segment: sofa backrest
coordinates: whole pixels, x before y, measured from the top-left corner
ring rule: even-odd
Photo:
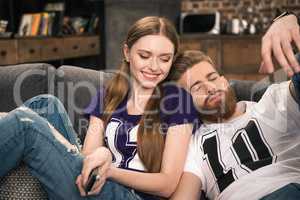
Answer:
[[[24,64],[9,66],[1,66],[0,69],[0,112],[7,112],[19,106],[28,99],[36,95],[48,93],[53,94],[54,92],[54,88],[55,68],[49,64],[39,63],[33,64]]]
[[[88,125],[88,120],[84,115],[84,108],[86,108],[90,102],[92,97],[96,94],[98,88],[104,86],[113,75],[111,72],[99,71],[73,66],[62,66],[57,69],[48,64],[38,63],[33,64],[23,64],[12,66],[0,67],[0,112],[7,112],[21,105],[23,102],[32,97],[41,94],[51,94],[57,96],[63,103],[68,113],[76,131],[83,141]],[[253,81],[249,81],[231,80],[230,82],[237,96],[238,100],[245,100],[258,101],[261,97],[266,89],[271,83],[269,79],[259,82]]]
[[[113,76],[113,73],[88,69],[72,66],[62,66],[56,70],[55,87],[55,94],[63,103],[67,111],[76,131],[79,135],[79,136],[83,141],[88,125],[88,120],[84,114],[84,109],[90,104],[91,98],[95,96],[97,91],[100,87],[104,87],[105,83]]]

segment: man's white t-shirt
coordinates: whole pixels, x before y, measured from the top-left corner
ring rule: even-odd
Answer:
[[[250,102],[240,102],[246,105],[246,112],[242,115],[226,123],[203,124],[193,137],[190,144],[189,151],[184,171],[193,173],[201,179],[202,187],[209,199],[259,199],[289,183],[300,183],[300,115],[299,106],[292,97],[289,91],[289,82],[285,82],[280,84],[274,84],[269,87],[262,98],[258,103]]]

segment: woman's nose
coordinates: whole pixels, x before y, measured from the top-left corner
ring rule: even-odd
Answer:
[[[153,58],[151,61],[150,65],[150,69],[153,71],[157,71],[159,68],[159,62],[158,64],[157,59]]]

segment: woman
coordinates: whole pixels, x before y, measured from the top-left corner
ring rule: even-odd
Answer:
[[[39,168],[31,170],[42,182],[59,183],[66,179],[60,177],[60,181],[52,180],[50,176],[44,176],[44,173],[50,174],[56,170],[68,172],[69,184],[62,189],[51,184],[46,185],[47,193],[60,193],[61,196],[52,196],[58,198],[78,198],[75,193],[75,187],[71,187],[74,176],[77,175],[76,183],[81,195],[89,198],[118,199],[153,199],[157,196],[168,197],[172,194],[176,187],[181,175],[189,141],[197,115],[190,96],[186,91],[173,85],[167,85],[164,81],[168,75],[173,61],[178,51],[178,36],[174,28],[167,19],[156,17],[146,17],[136,22],[130,29],[123,48],[124,56],[124,61],[119,71],[106,88],[101,88],[86,111],[90,114],[90,123],[82,151],[84,158],[59,134],[54,129],[46,131],[59,147],[63,141],[71,153],[64,153],[68,160],[52,161],[47,160],[41,163],[37,159],[38,166],[52,165],[51,167],[39,174]],[[2,120],[9,121],[12,117],[19,118],[18,123],[25,124],[21,126],[24,131],[29,126],[29,132],[46,129],[47,122],[44,127],[33,128],[25,123],[33,119],[26,119],[25,111],[19,109]],[[84,189],[89,175],[93,169],[97,169],[100,177],[95,183],[91,191],[87,195]],[[47,144],[33,150],[41,156],[40,151],[44,151],[49,154],[62,154],[47,149]],[[24,160],[32,169],[32,159],[26,162],[26,157],[33,158],[29,150],[19,156],[25,155]],[[70,132],[58,129],[61,134],[68,139],[72,138]],[[26,143],[30,139],[23,135],[25,142],[21,143],[27,147],[36,142]],[[14,164],[22,158],[9,159],[9,163]],[[127,187],[105,180],[108,178]],[[56,129],[58,123],[51,123]],[[59,169],[65,166],[68,166],[66,170]],[[7,171],[1,172],[1,176]]]

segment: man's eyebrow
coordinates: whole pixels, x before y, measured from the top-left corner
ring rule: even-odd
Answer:
[[[192,84],[190,88],[190,90],[191,92],[192,88],[198,84],[201,84],[203,82],[199,80],[198,80]]]

